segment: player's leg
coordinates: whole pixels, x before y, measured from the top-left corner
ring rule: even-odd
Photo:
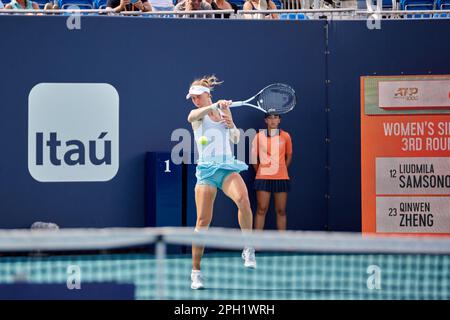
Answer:
[[[271,193],[266,191],[257,190],[256,192],[257,202],[257,208],[255,218],[255,229],[259,230],[263,230],[264,229],[265,219],[268,209],[270,202]]]
[[[238,173],[234,172],[226,176],[222,184],[222,189],[226,195],[234,201],[238,208],[238,219],[241,230],[246,231],[251,231],[253,222],[253,217],[250,205],[247,188],[241,176]],[[255,249],[246,245],[242,253],[242,257],[244,260],[244,266],[250,268],[256,268]]]
[[[242,230],[252,229],[253,217],[250,205],[247,188],[242,178],[239,173],[234,172],[225,177],[223,182],[222,187],[223,192],[231,199],[232,199],[238,208],[238,218],[239,224]]]
[[[217,188],[210,185],[201,185],[197,184],[195,188],[195,196],[197,212],[196,231],[200,231],[204,229],[208,228],[211,222],[213,211],[213,206],[217,191]],[[202,276],[200,271],[201,259],[203,255],[204,250],[204,246],[196,246],[192,245],[192,266],[191,281],[192,279],[191,288],[194,289],[199,289],[203,288],[203,281]]]
[[[199,231],[203,229],[207,229],[211,222],[213,210],[213,206],[217,191],[217,190],[214,186],[203,184],[205,185],[196,185],[195,190],[195,196],[197,212],[196,230]],[[200,270],[200,265],[202,254],[203,256],[204,247],[194,246],[192,248],[192,262],[193,270]]]
[[[287,197],[288,193],[286,192],[275,192],[274,195],[275,209],[276,213],[277,229],[280,230],[286,230],[287,221],[286,212]]]

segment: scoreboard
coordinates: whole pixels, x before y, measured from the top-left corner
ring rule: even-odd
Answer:
[[[433,234],[450,234],[450,76],[396,76],[392,77],[361,77],[361,171],[362,203],[362,228],[364,233]]]

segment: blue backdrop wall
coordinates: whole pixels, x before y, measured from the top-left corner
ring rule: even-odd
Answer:
[[[283,127],[291,133],[295,142],[292,173],[294,184],[289,207],[292,228],[323,229],[326,218],[325,204],[323,198],[326,186],[325,173],[325,117],[323,112],[325,67],[323,63],[323,53],[325,49],[324,22],[313,22],[301,25],[296,23],[270,23],[239,21],[191,21],[184,19],[171,20],[98,17],[81,18],[81,30],[67,30],[65,17],[0,17],[0,29],[15,31],[6,33],[2,43],[8,44],[0,53],[0,60],[4,62],[0,86],[1,92],[0,131],[6,138],[1,141],[2,156],[0,162],[0,228],[29,227],[33,221],[52,221],[63,227],[105,227],[114,226],[135,227],[145,225],[145,154],[149,151],[169,151],[176,144],[170,140],[172,131],[178,128],[191,129],[185,118],[193,105],[184,98],[190,82],[196,77],[214,73],[226,82],[214,92],[214,98],[242,99],[256,92],[262,87],[273,82],[287,82],[297,90],[302,108],[298,108],[283,120]],[[45,183],[34,181],[27,169],[27,132],[28,96],[31,89],[40,82],[91,82],[110,83],[118,91],[120,102],[120,166],[117,175],[109,182]],[[264,127],[263,114],[243,107],[235,112],[235,122],[243,129]],[[230,201],[220,196],[216,204],[216,219],[219,224],[237,225],[237,213]]]
[[[450,73],[450,44],[443,39],[450,30],[450,21],[383,21],[381,30],[368,30],[364,22],[288,21],[221,21],[111,17],[82,17],[80,30],[67,30],[65,17],[43,17],[1,16],[0,30],[12,30],[3,34],[1,56],[2,70],[0,81],[0,132],[4,138],[0,142],[0,228],[27,228],[35,221],[52,221],[63,227],[137,227],[146,225],[147,174],[145,167],[147,152],[169,152],[176,142],[171,141],[171,133],[178,128],[191,129],[185,118],[193,105],[184,98],[190,82],[197,77],[214,73],[225,82],[214,91],[214,99],[224,98],[236,100],[248,97],[269,83],[278,82],[290,83],[298,93],[299,103],[295,110],[283,118],[281,126],[291,134],[294,146],[294,157],[291,169],[292,187],[288,204],[288,228],[310,230],[360,230],[359,79],[360,75],[385,74]],[[119,93],[120,163],[118,174],[108,182],[45,183],[34,180],[28,171],[28,96],[31,89],[40,82],[73,83],[110,83]],[[237,227],[237,212],[231,201],[220,195],[216,201],[213,226]],[[234,111],[235,123],[243,129],[264,127],[263,114],[248,108]],[[244,176],[255,209],[252,181],[254,173],[251,168]],[[188,187],[187,212],[193,215],[193,189]],[[273,211],[267,222],[269,229],[275,226]],[[192,184],[192,175],[187,172],[188,182]]]
[[[450,20],[436,20],[381,21],[380,29],[368,30],[365,21],[342,21],[329,23],[329,45],[330,51],[328,69],[330,83],[328,87],[329,103],[329,135],[330,139],[329,152],[330,171],[329,182],[330,193],[328,222],[330,230],[343,231],[361,231],[361,223],[360,126],[360,76],[387,75],[403,75],[450,74],[450,42],[445,40],[450,32]]]

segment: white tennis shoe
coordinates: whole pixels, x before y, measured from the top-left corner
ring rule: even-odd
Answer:
[[[198,289],[204,289],[203,276],[200,270],[192,270],[191,275],[191,289],[197,290]]]
[[[255,249],[251,247],[245,247],[242,253],[242,257],[244,260],[244,265],[245,267],[255,269],[256,267]]]

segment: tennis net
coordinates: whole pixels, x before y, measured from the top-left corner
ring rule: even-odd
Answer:
[[[21,283],[38,284],[54,284],[69,288],[69,280],[73,278],[74,270],[79,273],[80,289],[84,291],[88,283],[121,283],[134,285],[134,299],[219,299],[232,300],[255,299],[259,300],[282,299],[450,299],[450,238],[436,237],[396,237],[360,236],[362,234],[288,231],[282,232],[270,231],[243,233],[239,230],[214,228],[197,233],[190,228],[142,228],[112,229],[13,230],[0,230],[0,285]],[[205,280],[205,290],[191,290],[190,285],[191,262],[190,247],[193,243],[206,247],[202,262],[202,270]],[[244,267],[241,254],[244,245],[256,248],[257,269],[248,269]]]

